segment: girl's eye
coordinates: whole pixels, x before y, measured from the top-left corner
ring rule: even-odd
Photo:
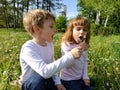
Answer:
[[[87,28],[76,27],[76,29],[75,27],[76,31],[84,30],[82,31],[87,32]]]
[[[78,28],[75,29],[78,31],[80,31],[82,29],[78,27]]]
[[[84,28],[83,31],[86,32],[87,32],[87,29]]]

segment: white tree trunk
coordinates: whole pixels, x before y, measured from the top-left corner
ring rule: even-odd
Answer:
[[[108,21],[109,15],[107,15],[104,25],[105,28],[106,26]]]
[[[96,15],[96,19],[95,24],[99,24],[100,22],[100,14],[101,14],[99,10]]]

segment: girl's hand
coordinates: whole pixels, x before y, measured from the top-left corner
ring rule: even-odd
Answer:
[[[90,86],[90,80],[89,79],[85,79],[83,80],[86,86]]]
[[[57,87],[58,90],[66,90],[66,89],[62,84],[58,84]]]
[[[89,46],[88,47],[88,43],[87,45],[85,41],[84,41],[80,43],[79,42],[78,48],[79,48],[83,51],[87,50]]]

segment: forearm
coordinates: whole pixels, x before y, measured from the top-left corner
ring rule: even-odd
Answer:
[[[74,58],[71,53],[69,53],[63,56],[59,59],[51,63],[47,64],[44,62],[42,58],[30,55],[27,55],[27,54],[22,57],[22,59],[23,57],[25,61],[32,69],[43,77],[46,78],[50,78],[51,77],[57,72],[61,69],[67,66],[73,62],[74,60]],[[30,56],[32,57],[27,57]]]

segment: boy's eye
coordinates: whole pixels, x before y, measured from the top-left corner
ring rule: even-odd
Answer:
[[[53,26],[50,26],[50,28],[53,28]]]
[[[51,26],[50,27],[50,28],[54,28],[54,25],[53,25]]]
[[[55,25],[51,25],[50,28],[55,28]]]

